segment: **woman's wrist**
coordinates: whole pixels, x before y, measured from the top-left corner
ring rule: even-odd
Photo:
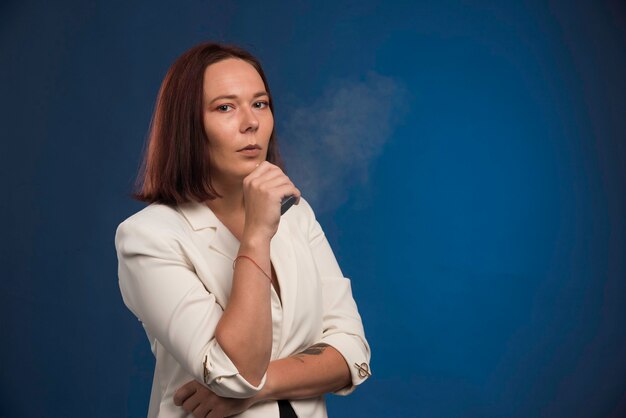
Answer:
[[[263,249],[269,247],[271,241],[271,237],[261,233],[249,231],[244,230],[244,231],[240,245],[240,248],[244,248],[250,250],[256,250]]]

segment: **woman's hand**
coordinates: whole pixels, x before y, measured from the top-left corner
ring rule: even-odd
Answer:
[[[245,210],[245,223],[243,235],[247,238],[258,237],[265,239],[271,239],[277,231],[280,219],[280,208],[282,199],[289,195],[294,195],[299,203],[301,193],[279,167],[264,160],[243,180],[243,187]]]
[[[227,398],[220,397],[193,379],[178,389],[174,395],[174,401],[175,405],[180,406],[188,413],[192,413],[195,418],[221,418],[228,417],[243,412],[252,406],[255,402],[255,398],[247,398],[243,399]]]

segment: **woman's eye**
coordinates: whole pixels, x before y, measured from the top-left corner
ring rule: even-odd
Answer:
[[[264,108],[269,106],[269,102],[265,101],[259,101],[254,104],[256,108],[260,108],[258,109]]]
[[[224,104],[217,107],[217,110],[224,112],[228,111],[229,108],[231,108],[231,106],[226,104]]]

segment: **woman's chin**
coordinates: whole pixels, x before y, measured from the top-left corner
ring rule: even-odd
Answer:
[[[254,171],[260,163],[262,161],[252,161],[247,163],[245,167],[242,167],[241,173],[243,173],[244,177],[248,175]]]
[[[220,170],[222,174],[215,177],[221,177],[223,182],[230,183],[237,183],[241,181],[255,170],[258,165],[263,161],[259,159],[255,159],[242,162],[240,162],[235,166],[231,166],[229,170]]]
[[[254,171],[260,162],[261,161],[251,161],[244,165],[245,166],[240,167],[234,175],[242,180]]]

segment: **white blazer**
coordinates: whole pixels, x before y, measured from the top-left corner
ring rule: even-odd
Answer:
[[[149,418],[191,417],[182,408],[173,404],[173,395],[177,389],[190,380],[195,379],[220,396],[242,398],[254,396],[264,386],[266,375],[257,387],[246,381],[216,341],[214,333],[230,295],[233,272],[233,261],[239,249],[239,242],[206,205],[198,202],[191,202],[174,207],[154,203],[124,220],[117,228],[115,242],[119,264],[119,284],[124,302],[142,323],[156,358],[155,370],[148,414]],[[345,396],[370,376],[370,350],[352,293],[350,280],[343,276],[327,240],[309,204],[302,197],[300,203],[291,207],[281,218],[278,229],[270,244],[270,257],[280,286],[282,303],[272,287],[272,311],[273,331],[272,360],[287,357],[318,343],[330,344],[343,355],[351,371],[352,385],[335,393]],[[327,418],[324,397],[310,399],[290,401],[300,418]],[[254,406],[237,416],[243,418],[279,418],[277,402],[265,402]]]

